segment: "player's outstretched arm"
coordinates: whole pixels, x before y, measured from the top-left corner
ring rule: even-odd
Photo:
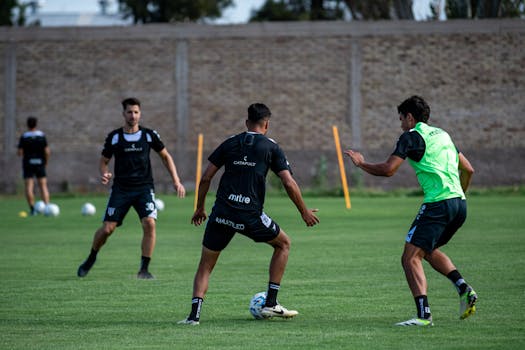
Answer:
[[[284,170],[278,173],[282,183],[286,190],[289,197],[296,206],[301,214],[303,220],[307,226],[313,226],[320,222],[319,218],[315,214],[319,209],[311,209],[307,208],[305,203],[302,197],[300,189],[298,185],[292,176],[289,170]]]
[[[168,171],[172,179],[173,185],[176,191],[179,198],[185,197],[185,189],[181,182],[177,172],[177,170],[173,159],[169,153],[166,148],[164,148],[158,153],[164,165]]]
[[[206,196],[213,178],[219,169],[219,168],[210,162],[204,172],[200,180],[197,200],[196,209],[191,219],[191,223],[197,226],[201,224],[206,220],[207,216],[205,209],[205,202]]]
[[[372,175],[389,177],[394,175],[397,171],[401,164],[403,163],[404,159],[395,155],[391,155],[385,162],[372,164],[373,163],[368,163],[364,160],[364,156],[359,152],[351,150],[347,150],[343,152],[350,157],[354,165],[362,169],[368,173]]]

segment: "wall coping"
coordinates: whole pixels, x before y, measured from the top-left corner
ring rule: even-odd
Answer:
[[[237,25],[213,25],[189,23],[137,25],[133,26],[95,27],[0,27],[0,42],[49,41],[102,40],[126,40],[130,38],[146,40],[171,39],[183,40],[187,39],[258,38],[273,37],[305,37],[310,38],[344,36],[355,37],[391,35],[448,34],[469,34],[525,32],[525,20],[519,19],[485,19],[481,20],[464,20],[426,21],[422,22],[393,20],[368,22],[364,21],[354,21],[350,22],[336,21],[273,22],[252,23]]]

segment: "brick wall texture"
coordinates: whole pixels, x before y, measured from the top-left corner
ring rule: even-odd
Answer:
[[[447,130],[476,168],[473,186],[524,185],[525,174],[525,22],[521,20],[481,20],[477,21],[347,23],[341,22],[253,24],[234,26],[209,26],[193,24],[159,25],[118,28],[0,28],[0,164],[1,168],[0,193],[14,193],[21,184],[20,160],[16,156],[16,145],[28,115],[39,117],[39,128],[46,132],[52,153],[47,173],[51,190],[100,191],[105,189],[98,183],[98,162],[103,141],[109,131],[122,125],[120,100],[131,95],[142,100],[142,125],[157,129],[176,162],[180,174],[189,190],[194,186],[198,133],[204,134],[204,159],[225,137],[243,131],[247,105],[263,101],[273,112],[269,135],[285,150],[300,185],[309,187],[326,163],[328,184],[336,186],[340,180],[331,126],[338,125],[343,149],[356,146],[371,161],[383,161],[389,156],[401,131],[396,108],[401,101],[414,94],[422,95],[431,105],[431,123]],[[388,179],[362,175],[364,186],[386,188],[418,186],[409,164],[404,164],[397,175]],[[169,177],[156,156],[152,155],[158,192],[170,191]],[[347,161],[346,168],[350,186],[354,186],[358,171]]]

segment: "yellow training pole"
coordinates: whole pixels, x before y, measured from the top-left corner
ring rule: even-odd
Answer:
[[[198,197],[198,192],[202,169],[202,158],[203,138],[203,134],[199,132],[198,139],[197,159],[196,174],[195,196],[194,199],[194,211],[196,210]]]
[[[340,171],[341,178],[344,195],[345,198],[346,208],[349,209],[351,208],[350,198],[348,188],[347,181],[341,149],[339,135],[337,127],[334,124],[333,129],[334,140],[336,148]]]

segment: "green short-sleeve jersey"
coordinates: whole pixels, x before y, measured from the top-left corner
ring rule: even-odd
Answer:
[[[425,152],[419,163],[409,158],[409,163],[414,169],[419,182],[423,190],[425,203],[435,202],[447,199],[459,197],[465,200],[465,196],[460,183],[458,166],[459,160],[459,154],[449,135],[443,130],[439,128],[430,126],[425,123],[418,122],[413,130],[417,131],[425,141]]]

